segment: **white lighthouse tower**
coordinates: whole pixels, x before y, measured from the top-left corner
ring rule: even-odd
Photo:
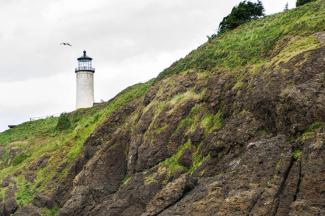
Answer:
[[[92,66],[92,58],[91,58],[86,55],[86,51],[84,51],[82,56],[76,60],[78,60],[78,66],[75,70],[76,76],[76,109],[83,108],[88,108],[93,106],[94,102],[94,76],[95,70]]]

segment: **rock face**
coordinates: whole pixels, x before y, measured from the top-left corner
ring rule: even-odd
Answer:
[[[156,215],[160,213],[168,207],[174,204],[183,197],[184,197],[187,192],[191,190],[195,187],[195,181],[188,176],[184,174],[175,180],[167,184],[162,190],[157,193],[151,201],[147,205],[145,213],[141,215],[144,216]]]
[[[15,212],[14,216],[41,216],[41,214],[40,214],[38,209],[35,206],[31,205],[27,205]]]
[[[239,85],[238,80],[234,74],[221,71],[202,75],[195,71],[173,76],[155,83],[144,97],[133,102],[117,111],[99,128],[87,140],[84,151],[53,196],[53,200],[61,207],[58,215],[106,215],[140,215],[144,216],[157,215],[325,215],[325,127],[325,47],[302,53],[281,64],[261,68],[258,75],[250,74],[241,79]],[[317,38],[323,39],[321,32]]]

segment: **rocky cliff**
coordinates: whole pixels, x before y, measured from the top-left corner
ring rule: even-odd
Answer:
[[[325,19],[325,2],[321,0],[282,14],[277,14],[245,25],[234,31],[213,39],[174,64],[157,77],[143,94],[129,101],[112,112],[101,125],[97,127],[85,141],[81,152],[58,181],[51,182],[51,189],[39,192],[30,204],[17,210],[15,215],[38,214],[37,208],[59,208],[57,214],[61,216],[100,215],[142,216],[167,215],[325,215]]]
[[[305,53],[299,54],[277,68],[263,68],[254,76],[245,76],[242,80],[242,88],[236,88],[236,77],[227,73],[218,72],[206,74],[198,74],[193,71],[180,75],[176,75],[158,82],[150,88],[145,97],[134,101],[116,112],[85,142],[85,150],[76,163],[76,167],[56,195],[63,206],[59,215],[325,215],[325,165],[325,133],[323,125],[325,118],[325,46]],[[325,32],[318,35],[324,37]]]

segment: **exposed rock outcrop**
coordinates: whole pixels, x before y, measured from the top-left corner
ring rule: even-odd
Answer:
[[[300,54],[280,66],[263,68],[259,72],[259,76],[249,75],[242,79],[243,87],[236,89],[236,77],[228,73],[214,73],[204,76],[198,75],[195,71],[174,76],[155,83],[144,97],[117,111],[87,140],[84,152],[75,165],[54,198],[62,207],[58,215],[209,215],[323,215],[325,208],[324,185],[325,175],[324,171],[325,155],[324,151],[325,131],[322,122],[325,122],[325,75],[325,47]]]

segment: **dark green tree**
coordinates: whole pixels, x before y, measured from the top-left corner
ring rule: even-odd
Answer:
[[[239,5],[234,7],[229,15],[223,18],[222,22],[220,23],[218,33],[223,33],[229,30],[235,29],[237,27],[253,19],[257,19],[263,16],[264,16],[264,7],[261,1],[259,1],[256,3],[254,3],[250,1],[244,1],[240,3],[239,4]]]
[[[67,113],[62,113],[59,118],[58,121],[56,128],[58,130],[62,130],[60,131],[68,129],[71,127],[71,123],[69,117]]]
[[[296,5],[298,7],[310,2],[314,1],[316,0],[297,0]]]
[[[284,9],[284,12],[287,12],[289,10],[289,6],[287,2]]]

